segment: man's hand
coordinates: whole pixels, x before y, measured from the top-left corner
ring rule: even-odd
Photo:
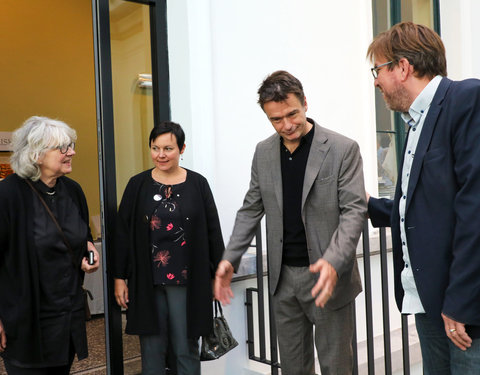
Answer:
[[[82,258],[81,269],[86,273],[92,273],[98,270],[100,262],[99,261],[99,254],[94,245],[92,242],[88,241],[87,243],[87,247],[88,251],[93,251],[94,255],[94,264],[89,266],[88,262],[88,258],[86,257]]]
[[[216,273],[214,289],[214,297],[224,305],[230,303],[230,299],[234,296],[230,286],[234,270],[233,266],[230,262],[226,260],[222,260],[219,264]]]
[[[5,331],[3,325],[2,321],[0,319],[0,352],[4,352],[6,348],[7,340]]]
[[[441,315],[444,321],[445,330],[446,334],[453,343],[456,346],[460,349],[464,351],[471,346],[472,340],[467,333],[465,329],[465,324],[456,321],[450,318],[442,313]]]
[[[115,289],[114,293],[117,304],[121,307],[128,309],[129,298],[128,297],[128,287],[125,281],[126,280],[114,278],[114,285]]]
[[[323,308],[333,293],[335,287],[338,279],[338,276],[336,271],[330,263],[323,259],[319,259],[314,264],[310,265],[310,272],[315,273],[319,272],[320,274],[319,278],[317,282],[311,291],[313,298],[316,298],[315,301],[316,306],[319,306]]]

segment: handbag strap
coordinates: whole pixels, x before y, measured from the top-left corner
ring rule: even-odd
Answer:
[[[218,315],[218,313],[217,308],[220,312],[220,316],[223,316],[223,311],[221,305],[221,303],[217,300],[214,301],[215,309],[215,317],[219,316]]]
[[[25,180],[30,187],[36,194],[45,208],[50,217],[51,217],[57,228],[62,237],[64,243],[69,251],[72,258],[72,263],[74,267],[77,267],[76,263],[74,259],[74,253],[63,231],[53,213],[49,207],[46,203],[44,199],[38,191],[32,184],[29,179],[25,179]]]

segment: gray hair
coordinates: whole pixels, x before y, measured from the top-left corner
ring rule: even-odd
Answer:
[[[12,168],[20,177],[37,181],[41,175],[41,171],[38,162],[39,158],[49,149],[59,146],[69,144],[76,141],[77,137],[75,130],[70,127],[65,123],[61,121],[39,116],[32,116],[24,122],[22,126],[13,133],[12,141],[13,151],[10,161]]]

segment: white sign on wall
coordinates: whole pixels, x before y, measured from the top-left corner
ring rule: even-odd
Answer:
[[[11,142],[12,138],[12,132],[0,132],[0,151],[12,151],[12,146]]]

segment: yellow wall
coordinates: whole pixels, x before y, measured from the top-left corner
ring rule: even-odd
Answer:
[[[110,0],[110,18],[111,40],[112,68],[116,163],[117,198],[119,203],[128,179],[138,173],[152,166],[148,144],[149,133],[153,127],[153,101],[151,88],[139,88],[137,84],[138,73],[151,73],[151,62],[149,6],[117,0]]]
[[[12,131],[21,125],[24,120],[33,115],[41,115],[61,119],[76,129],[78,136],[77,145],[71,177],[80,183],[87,197],[91,216],[98,216],[100,211],[96,122],[92,19],[90,0],[35,0],[23,1],[13,0],[0,0],[0,131]]]

